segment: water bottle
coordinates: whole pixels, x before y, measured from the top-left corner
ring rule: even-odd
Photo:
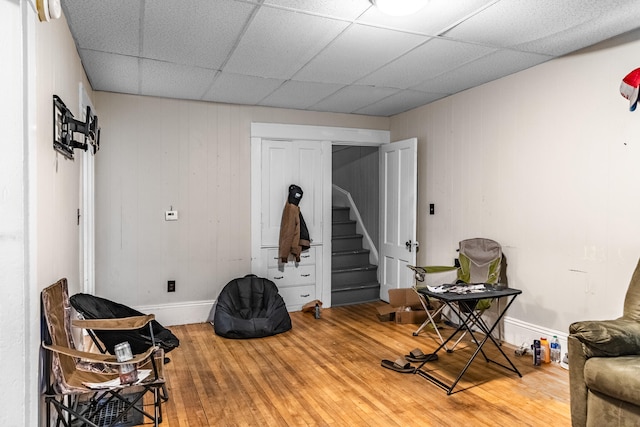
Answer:
[[[560,363],[561,361],[561,347],[559,342],[557,336],[553,336],[553,339],[550,346],[551,346],[551,361],[555,363]]]
[[[556,340],[557,358],[557,362],[559,365],[562,361],[562,355],[561,346],[556,336]]]

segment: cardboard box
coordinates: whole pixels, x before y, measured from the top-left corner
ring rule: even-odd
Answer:
[[[410,288],[404,288],[400,289],[389,289],[389,302],[391,306],[398,307],[410,307],[411,309],[422,310],[423,308],[418,295],[414,289]]]
[[[391,304],[387,304],[382,306],[377,307],[377,312],[378,310],[377,316],[379,320],[383,322],[387,321],[391,321],[395,320],[395,313],[397,308],[390,305]]]
[[[402,289],[393,289],[389,290],[389,304],[378,307],[378,317],[380,321],[393,321],[404,324],[409,323],[413,323],[418,324],[422,323],[427,319],[427,315],[423,308],[418,295],[412,288],[404,288]]]
[[[396,323],[401,324],[420,324],[424,322],[427,318],[427,313],[423,310],[416,310],[409,307],[404,310],[396,311],[395,315],[395,319]]]

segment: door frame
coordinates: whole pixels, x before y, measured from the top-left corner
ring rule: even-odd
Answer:
[[[378,146],[390,143],[390,131],[382,130],[301,125],[270,123],[251,123],[251,270],[255,273],[266,271],[267,267],[261,256],[261,219],[262,205],[261,200],[262,140],[295,140],[316,141],[326,147],[328,155],[324,156],[323,165],[323,196],[322,233],[323,243],[321,252],[322,260],[322,278],[320,298],[326,308],[331,307],[331,210],[332,182],[331,173],[332,169],[331,152],[331,145],[365,145]]]
[[[80,196],[79,226],[80,261],[79,259],[80,269],[79,276],[82,281],[82,291],[87,294],[95,295],[95,159],[91,147],[82,153],[82,158]],[[81,120],[85,120],[86,108],[88,105],[94,113],[95,108],[82,82],[79,82],[79,115]]]

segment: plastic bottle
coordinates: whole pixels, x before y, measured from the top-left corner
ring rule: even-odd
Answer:
[[[558,339],[557,336],[553,336],[553,337],[552,341],[550,345],[551,349],[551,361],[555,363],[560,363],[561,361],[561,347]]]
[[[534,340],[533,349],[533,360],[534,366],[540,366],[541,362],[541,348],[540,341],[538,340]]]
[[[319,319],[321,315],[320,314],[320,308],[318,303],[316,303],[315,306],[315,311],[314,315],[315,319]]]
[[[557,361],[557,349],[555,339],[555,335],[554,338],[550,343],[550,358],[552,363],[556,363]]]
[[[541,361],[544,363],[550,363],[551,359],[550,358],[550,349],[549,342],[546,337],[545,339],[543,336],[540,340],[541,354]]]

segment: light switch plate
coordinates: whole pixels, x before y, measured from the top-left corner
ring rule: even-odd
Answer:
[[[171,211],[166,211],[165,214],[165,220],[168,221],[177,221],[178,219],[178,211],[173,210]]]

